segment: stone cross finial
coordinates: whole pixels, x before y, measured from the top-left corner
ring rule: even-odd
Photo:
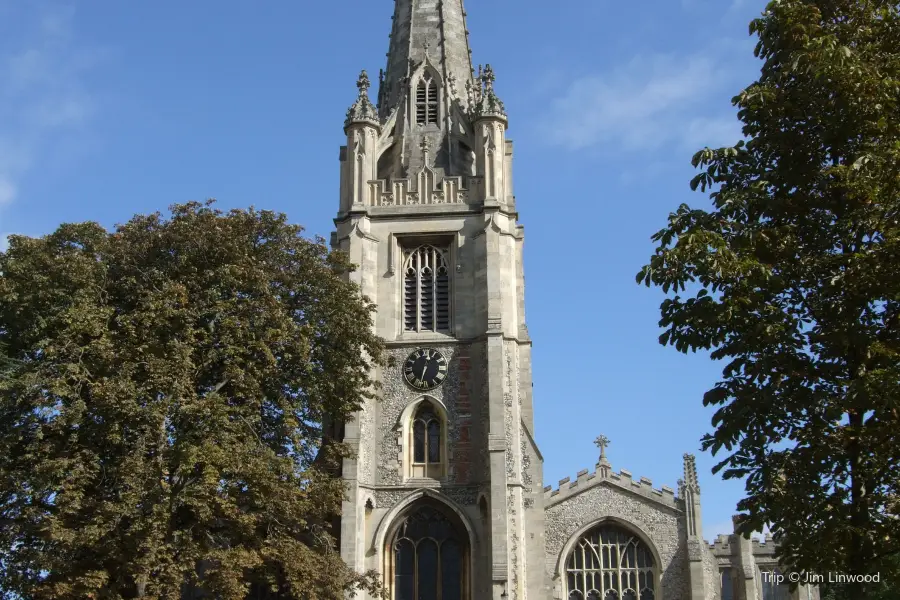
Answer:
[[[610,440],[606,436],[601,434],[593,442],[599,447],[601,452],[597,467],[597,474],[603,478],[609,478],[611,471],[611,465],[606,456],[605,451],[606,447],[610,444]]]
[[[357,82],[357,86],[359,90],[359,95],[362,96],[367,95],[371,84],[366,70],[362,70],[359,77]]]
[[[610,440],[604,435],[600,435],[595,439],[594,443],[600,448],[601,452],[601,459],[605,457],[605,451],[606,447],[610,444]]]

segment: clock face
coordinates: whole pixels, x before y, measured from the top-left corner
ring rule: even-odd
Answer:
[[[416,350],[409,355],[404,364],[403,371],[405,380],[414,388],[420,390],[429,390],[438,387],[447,375],[448,363],[444,356],[436,350],[428,348],[422,348]]]

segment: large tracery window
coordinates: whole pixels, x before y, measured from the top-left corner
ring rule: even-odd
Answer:
[[[438,85],[431,74],[427,71],[416,87],[416,121],[418,125],[437,124],[439,120],[439,92]]]
[[[450,332],[450,275],[448,265],[448,249],[429,245],[424,245],[404,251],[404,329],[409,332]]]
[[[620,527],[604,524],[589,531],[575,545],[566,561],[567,594],[569,600],[654,600],[656,596],[656,565],[652,554],[638,537]]]
[[[443,509],[429,503],[425,503],[405,516],[392,540],[389,566],[393,575],[393,600],[465,600],[467,596],[466,562],[468,551],[465,533],[447,514]]]
[[[412,425],[412,468],[411,473],[412,477],[419,477],[440,478],[442,474],[442,437],[443,423],[430,401],[424,400],[420,404],[416,411]]]

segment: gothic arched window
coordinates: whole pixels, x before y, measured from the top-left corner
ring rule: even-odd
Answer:
[[[404,251],[404,330],[411,332],[450,332],[450,276],[447,257],[449,249],[428,245]]]
[[[722,600],[734,600],[734,590],[732,569],[729,566],[721,570],[720,574],[721,592],[720,596]]]
[[[411,457],[411,476],[418,478],[428,477],[438,479],[443,475],[443,449],[444,425],[443,420],[430,401],[424,399],[418,406],[414,415],[411,428]]]
[[[437,124],[439,120],[439,88],[431,73],[426,72],[416,87],[416,122],[418,125]]]
[[[393,600],[465,600],[467,596],[466,562],[468,554],[467,536],[461,526],[448,516],[444,509],[426,502],[406,515],[400,523],[390,547],[390,568],[393,575]]]
[[[568,600],[656,600],[656,562],[649,549],[637,536],[618,526],[603,524],[589,531],[578,540],[566,560],[565,570]]]

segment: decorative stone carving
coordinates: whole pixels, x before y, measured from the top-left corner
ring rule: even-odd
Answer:
[[[362,70],[357,83],[359,94],[353,105],[348,109],[345,121],[345,130],[355,123],[362,123],[379,126],[378,114],[376,108],[369,99],[368,90],[370,87],[370,81],[366,71]]]
[[[470,116],[474,119],[489,117],[499,118],[505,120],[507,117],[504,104],[498,97],[494,89],[495,74],[490,64],[483,66],[479,65],[478,76],[481,85],[472,87],[466,92],[470,92]]]
[[[549,576],[554,578],[556,565],[564,546],[579,530],[606,517],[613,517],[640,531],[653,543],[660,557],[661,585],[662,598],[684,599],[688,597],[689,579],[685,525],[680,512],[662,507],[611,486],[605,485],[594,487],[584,493],[576,495],[547,508],[545,518],[547,563],[552,566]]]

